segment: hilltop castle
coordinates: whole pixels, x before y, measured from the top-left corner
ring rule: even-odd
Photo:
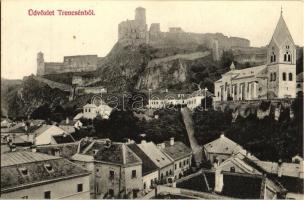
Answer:
[[[227,37],[220,33],[214,33],[216,34],[208,33],[205,34],[201,33],[194,33],[186,32],[180,27],[170,27],[168,32],[162,32],[160,28],[160,23],[151,23],[149,31],[146,22],[146,12],[145,8],[139,7],[135,9],[135,20],[128,20],[121,22],[118,26],[118,42],[120,43],[134,45],[147,44],[158,47],[178,47],[195,48],[199,45],[202,45],[212,50],[214,60],[219,60],[223,50],[231,49],[233,47],[242,47],[246,48],[250,46],[250,41],[246,39],[242,38],[234,37]]]

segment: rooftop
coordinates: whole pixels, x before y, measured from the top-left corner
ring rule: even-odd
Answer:
[[[192,150],[183,143],[179,141],[174,141],[174,144],[172,145],[170,145],[170,141],[166,141],[165,144],[165,148],[163,149],[162,150],[175,161],[183,158],[192,154]]]
[[[210,153],[230,154],[236,153],[237,152],[243,149],[241,146],[236,143],[225,136],[223,135],[222,134],[219,138],[211,142],[204,145],[205,150]]]
[[[17,190],[23,187],[27,187],[33,184],[46,184],[50,181],[59,181],[63,178],[71,178],[77,176],[82,176],[89,175],[89,172],[73,163],[63,158],[43,154],[24,151],[22,152],[14,152],[3,154],[1,156],[1,193]]]

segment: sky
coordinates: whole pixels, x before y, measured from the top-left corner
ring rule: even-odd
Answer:
[[[36,60],[38,51],[43,51],[45,62],[63,62],[63,56],[74,55],[96,54],[105,57],[117,41],[118,33],[118,24],[127,19],[134,19],[135,8],[140,6],[146,8],[146,16],[148,27],[152,23],[160,23],[161,31],[167,31],[169,27],[178,26],[187,32],[206,33],[213,33],[220,32],[228,36],[244,37],[250,40],[252,46],[258,47],[268,45],[280,15],[281,7],[283,8],[283,16],[296,44],[303,46],[303,1],[179,1],[97,1],[63,0],[59,1],[31,0],[24,1],[10,0],[2,0],[1,11],[1,77],[11,79],[20,79],[28,75],[36,73]],[[65,10],[94,9],[95,16],[28,16],[28,9],[39,10],[55,10],[59,9]]]

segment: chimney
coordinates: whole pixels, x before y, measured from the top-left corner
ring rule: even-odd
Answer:
[[[15,152],[16,150],[16,145],[12,144],[11,146],[10,144],[10,148],[11,152]]]
[[[141,143],[142,144],[146,144],[146,140],[142,140]]]
[[[67,116],[66,121],[67,126],[69,123],[69,118]]]
[[[170,146],[173,146],[174,144],[174,137],[171,137],[170,140]]]
[[[283,160],[279,159],[278,164],[278,177],[281,177],[282,175],[283,170],[282,165],[282,161]]]
[[[34,152],[36,152],[37,151],[36,146],[37,145],[32,145],[31,147],[31,151]]]
[[[126,164],[126,148],[125,144],[122,144],[122,148],[123,160],[123,164]]]
[[[220,138],[225,138],[225,136],[223,132],[220,136]]]

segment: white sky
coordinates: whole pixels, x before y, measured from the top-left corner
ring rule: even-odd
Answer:
[[[180,26],[185,31],[201,33],[211,33],[220,32],[228,36],[245,37],[251,41],[251,46],[264,46],[269,42],[280,15],[281,5],[283,9],[283,15],[293,38],[296,44],[303,46],[303,1],[204,1],[107,1],[81,1],[77,0],[55,1],[30,1],[2,0],[1,13],[2,38],[1,49],[1,77],[13,79],[36,73],[36,58],[37,52],[42,51],[46,62],[53,61],[61,62],[66,55],[97,54],[104,57],[111,49],[117,40],[118,23],[124,20],[134,18],[134,11],[136,7],[141,6],[146,8],[146,15],[148,26],[152,23],[161,23],[161,31],[167,31],[170,26]],[[73,10],[84,9],[94,9],[96,16],[28,16],[28,9],[46,10],[59,9]]]

